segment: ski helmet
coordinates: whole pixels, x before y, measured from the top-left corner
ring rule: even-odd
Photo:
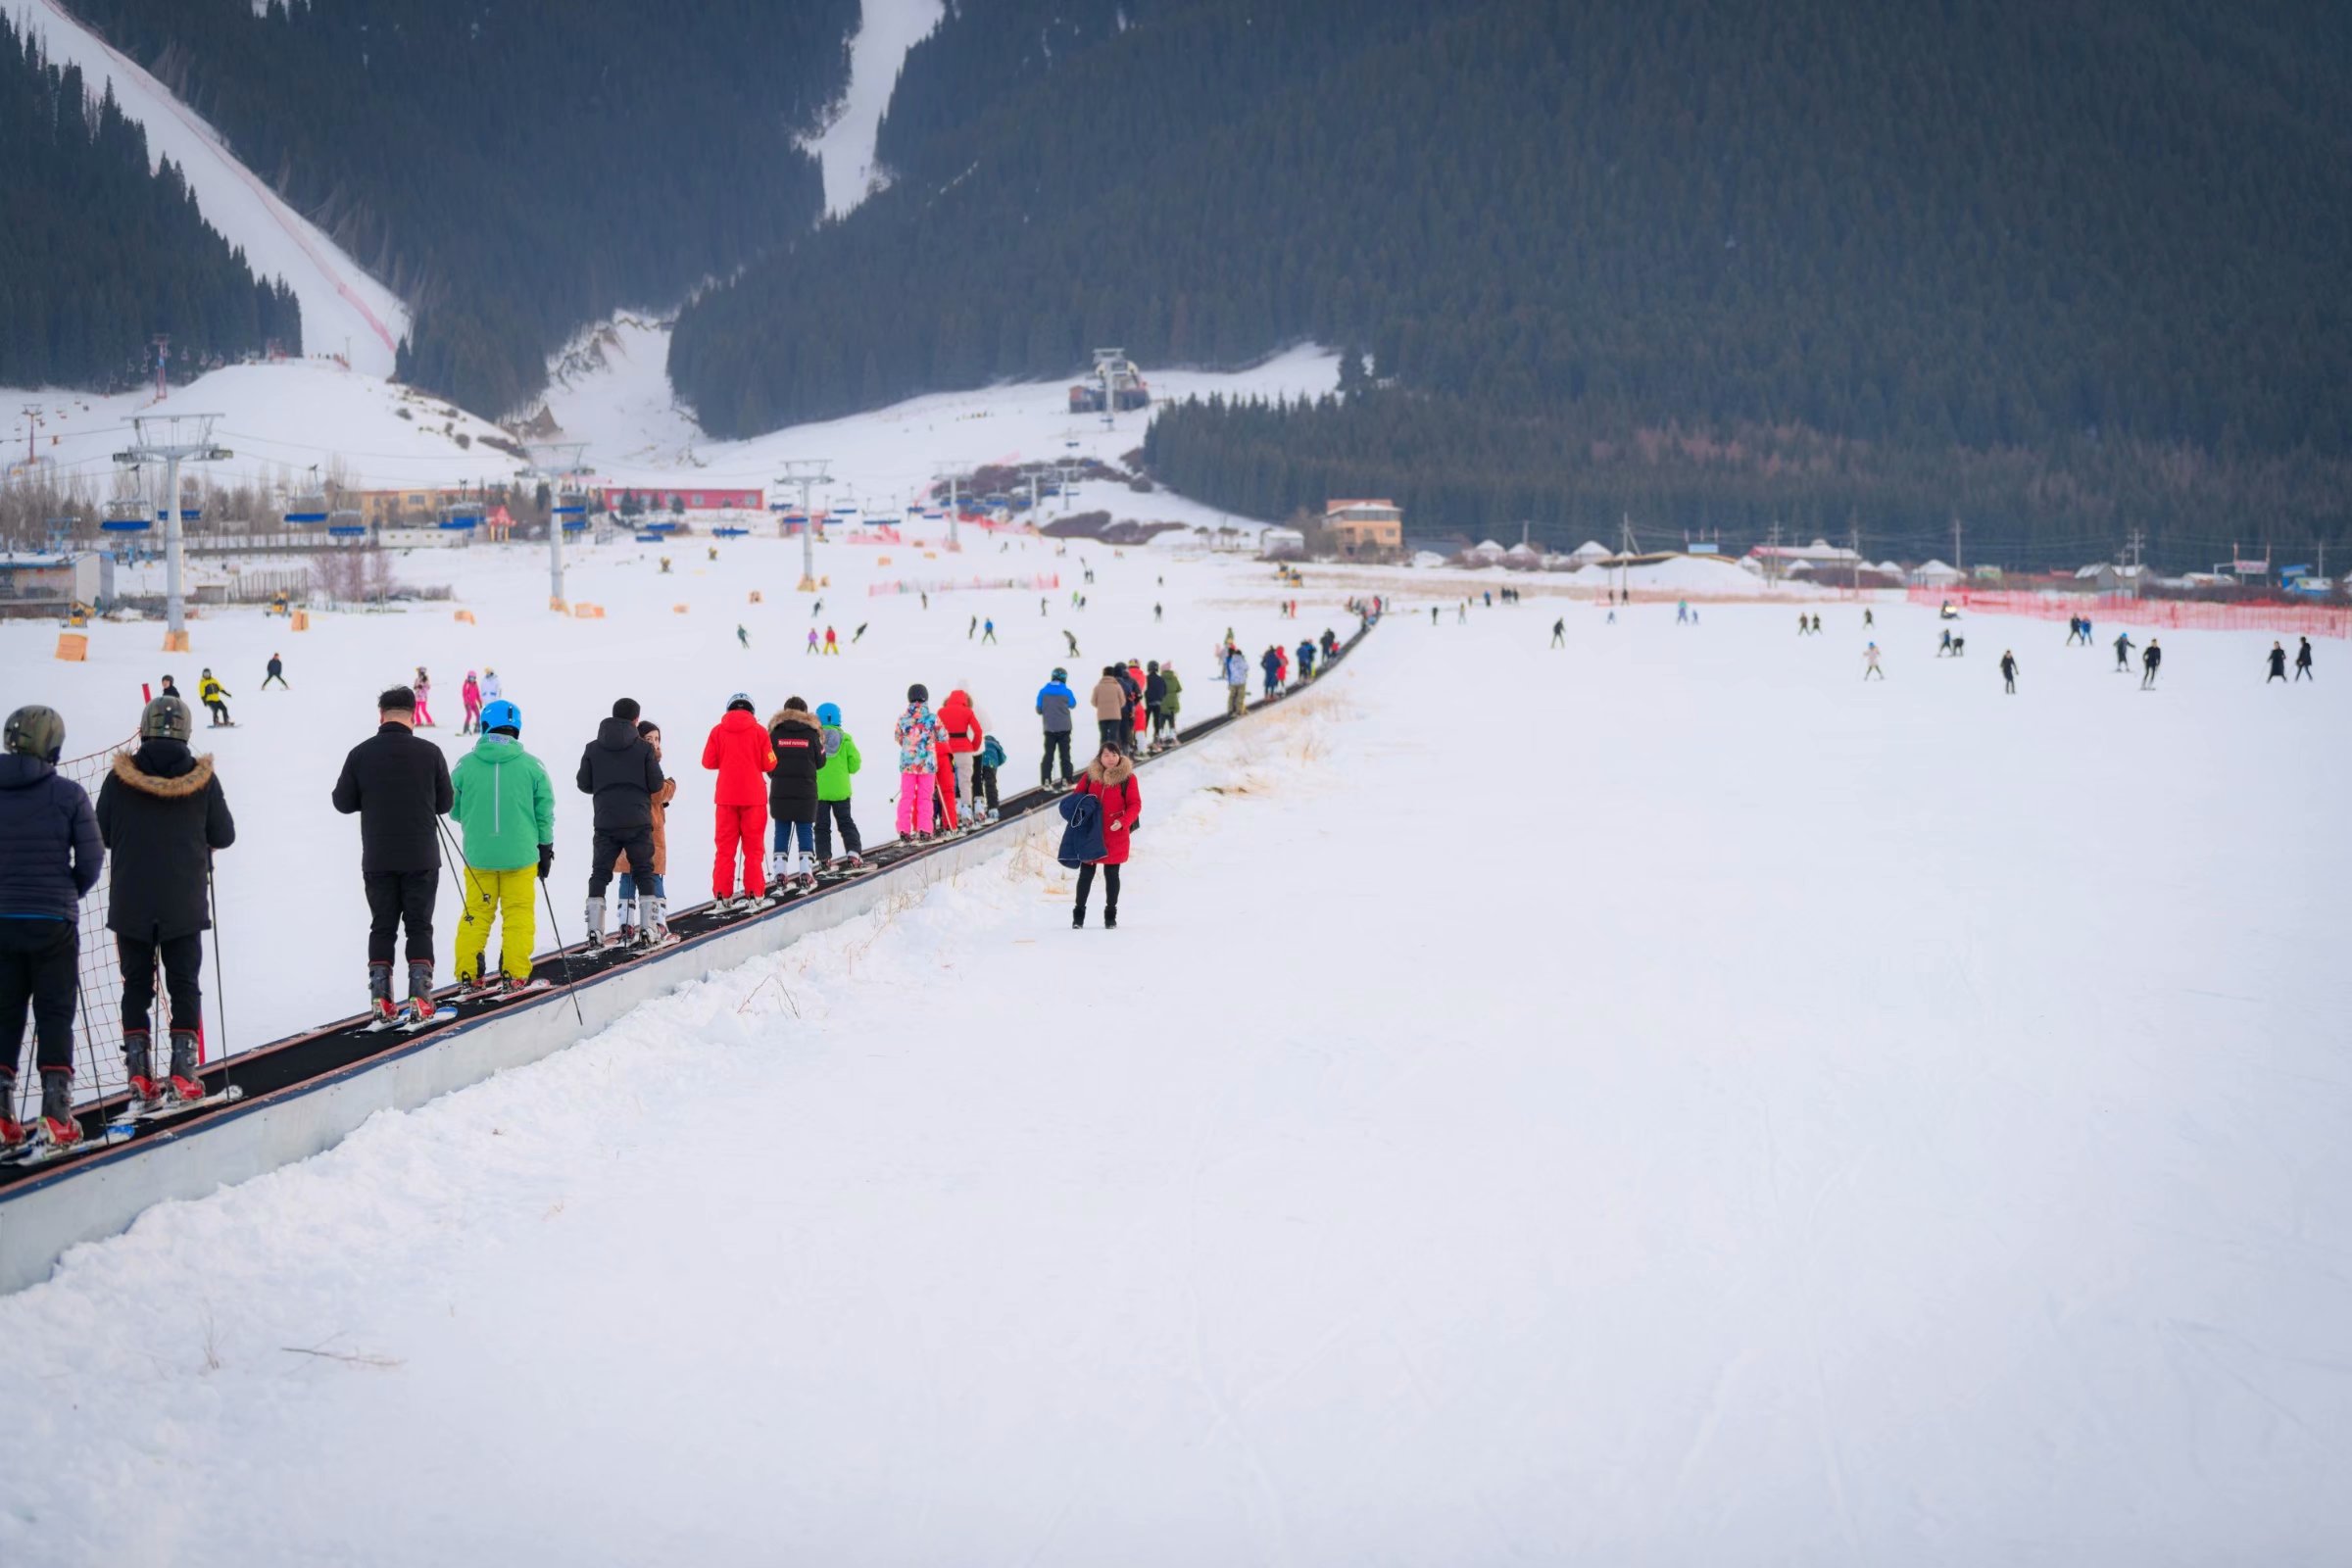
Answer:
[[[927,687],[919,682],[908,686],[906,700],[911,704],[922,704],[928,702],[928,694]]]
[[[1056,682],[1064,682],[1068,679],[1066,668],[1057,665],[1053,671],[1051,678]]]
[[[748,694],[738,692],[731,696],[727,705],[727,710],[754,711],[754,704]]]
[[[521,724],[521,719],[518,709],[511,701],[501,700],[489,704],[482,711],[480,718],[482,728],[487,731],[496,731],[503,728],[513,728],[518,737]]]
[[[837,704],[827,702],[820,705],[815,713],[821,725],[839,727],[842,720],[841,710]]]
[[[66,735],[63,718],[51,709],[37,705],[29,705],[13,711],[6,720],[3,739],[6,753],[30,757],[53,763],[59,760]]]
[[[167,695],[155,698],[143,709],[138,730],[141,739],[167,738],[185,742],[192,733],[191,713],[187,706],[180,698]]]

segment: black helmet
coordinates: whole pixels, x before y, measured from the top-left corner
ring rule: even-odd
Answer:
[[[1058,682],[1064,682],[1068,679],[1066,668],[1057,665],[1052,672],[1052,680]]]
[[[928,702],[928,694],[927,687],[920,683],[910,684],[907,690],[907,701],[911,704],[922,704]]]
[[[182,741],[188,740],[192,732],[191,711],[180,698],[167,695],[154,698],[142,711],[138,732],[141,739],[166,738]]]
[[[53,763],[59,760],[66,737],[66,729],[62,717],[51,709],[37,705],[29,705],[13,711],[6,720],[4,738],[6,753],[30,757]]]

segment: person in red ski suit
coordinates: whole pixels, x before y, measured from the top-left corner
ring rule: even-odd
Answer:
[[[765,777],[777,764],[766,728],[759,721],[748,694],[733,695],[719,723],[710,732],[703,755],[703,767],[718,772],[714,796],[716,809],[715,848],[712,881],[714,899],[726,900],[734,896],[739,858],[743,896],[755,900],[764,893],[765,826],[769,810]]]

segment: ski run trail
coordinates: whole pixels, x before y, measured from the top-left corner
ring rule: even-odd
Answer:
[[[0,1562],[190,1563],[1452,1564],[1456,1563],[2326,1564],[2352,1558],[2352,1111],[2341,801],[2352,665],[2323,643],[2318,685],[2264,687],[2261,637],[2174,633],[2156,692],[2045,624],[1973,617],[1966,661],[1935,661],[1931,612],[1877,606],[1888,679],[1861,684],[1859,607],[1824,604],[1825,637],[1796,640],[1779,605],[1603,612],[1543,595],[1455,620],[1462,576],[1311,570],[1303,619],[1280,620],[1265,567],[1104,551],[1084,612],[1061,591],[865,599],[843,548],[823,621],[875,623],[850,656],[806,659],[784,544],[742,541],[707,578],[659,577],[646,550],[595,557],[572,591],[611,603],[606,623],[551,620],[529,552],[458,557],[478,627],[416,614],[324,616],[303,637],[235,613],[198,622],[198,655],[249,689],[270,644],[286,644],[294,693],[238,696],[241,728],[209,737],[244,836],[221,859],[232,1015],[275,1031],[353,1004],[364,923],[352,832],[324,797],[375,686],[428,660],[451,750],[463,669],[494,659],[562,792],[556,907],[576,920],[587,819],[568,774],[596,714],[627,688],[665,725],[682,794],[669,830],[673,897],[701,896],[710,785],[691,758],[730,689],[842,702],[868,760],[856,798],[869,835],[888,831],[890,721],[905,681],[974,682],[1019,784],[1036,764],[1028,694],[1061,661],[1082,692],[1107,654],[1174,657],[1204,712],[1207,646],[1230,623],[1248,652],[1335,623],[1347,592],[1386,586],[1403,609],[1325,684],[1149,770],[1118,931],[1069,930],[1071,878],[1036,832],[975,868],[658,1002],[558,1056],[365,1128],[327,1154],[143,1219],[0,1305],[0,1396],[13,1418],[0,1484]],[[84,740],[127,729],[154,628],[103,629],[91,665],[47,665],[31,631],[0,627],[0,650]],[[753,651],[733,643],[743,587],[769,586]],[[1992,667],[2006,645],[2024,664],[2014,699]],[[966,640],[973,612],[999,621],[1000,647]],[[921,570],[997,570],[982,549]]]

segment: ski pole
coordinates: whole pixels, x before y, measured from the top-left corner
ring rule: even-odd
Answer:
[[[207,866],[208,894],[214,918],[212,930],[216,969],[216,1008],[222,1025],[220,1055],[222,1066],[222,1089],[224,1093],[230,1086],[230,1049],[226,1024],[225,1002],[225,979],[220,948],[220,909],[212,857],[208,850]]]
[[[540,878],[540,887],[548,912],[550,931],[558,943],[557,956],[565,977],[564,990],[573,1004],[576,1019],[584,1029],[584,1018],[573,988],[574,982],[564,941],[558,928],[552,898],[546,887],[544,878]]]

